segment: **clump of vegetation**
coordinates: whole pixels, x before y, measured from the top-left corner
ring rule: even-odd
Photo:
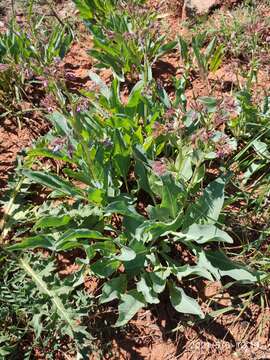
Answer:
[[[54,355],[68,341],[68,352],[82,358],[95,345],[87,321],[89,314],[108,303],[118,305],[118,317],[113,326],[122,328],[143,308],[160,303],[161,293],[178,313],[200,319],[211,316],[202,309],[200,295],[189,288],[199,279],[241,285],[265,299],[269,261],[259,249],[269,234],[267,208],[269,196],[269,133],[270,103],[267,95],[259,105],[252,100],[251,83],[224,98],[214,97],[208,81],[209,73],[216,71],[226,55],[226,47],[217,36],[208,41],[205,33],[194,36],[190,44],[181,37],[168,43],[160,33],[157,16],[138,0],[134,6],[128,1],[96,1],[74,0],[81,16],[93,37],[93,47],[88,54],[97,60],[96,68],[110,68],[115,76],[109,85],[95,72],[88,73],[95,89],[82,89],[76,93],[72,92],[48,69],[65,56],[73,38],[73,30],[60,24],[53,32],[45,33],[47,43],[43,42],[36,27],[30,36],[13,23],[7,33],[1,36],[1,52],[0,85],[4,116],[16,113],[9,100],[19,95],[18,102],[25,97],[25,85],[39,77],[51,86],[45,86],[47,94],[55,98],[57,109],[51,109],[47,117],[51,124],[51,130],[28,149],[18,166],[3,203],[4,214],[0,226],[1,303],[0,355],[8,357],[22,349],[27,359],[38,349],[54,348]],[[184,75],[180,78],[173,78],[173,90],[170,94],[153,75],[152,68],[157,59],[170,52],[178,52],[184,64]],[[208,96],[202,96],[189,103],[186,93],[194,71],[198,72],[208,91]],[[240,229],[243,218],[255,210],[266,221],[258,230],[254,239],[246,238],[249,229]],[[73,256],[75,267],[68,275],[60,276],[57,270],[57,260],[61,254]],[[94,277],[100,286],[95,298],[84,290],[85,276]],[[236,227],[228,212],[229,206],[235,206],[239,223]],[[37,204],[31,197],[38,191],[46,192],[43,202]],[[127,98],[123,99],[121,89],[127,79],[130,89]],[[232,245],[236,242],[241,244],[241,253],[233,254]],[[256,255],[246,257],[252,248]]]

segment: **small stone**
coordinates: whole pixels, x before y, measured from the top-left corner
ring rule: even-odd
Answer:
[[[184,17],[193,17],[197,15],[202,15],[206,14],[214,7],[220,4],[220,0],[185,0],[184,7]]]

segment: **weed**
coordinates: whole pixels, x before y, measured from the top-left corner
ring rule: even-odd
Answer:
[[[31,25],[31,33],[24,32],[13,22],[7,33],[1,37],[2,91],[4,111],[9,111],[10,96],[19,93],[19,99],[23,99],[26,80],[22,66],[48,81],[50,94],[55,96],[57,109],[51,108],[48,118],[52,125],[51,131],[37,140],[33,147],[27,150],[3,203],[4,216],[1,222],[1,264],[4,270],[1,274],[0,315],[3,325],[0,335],[0,356],[10,356],[24,345],[26,357],[31,356],[37,347],[44,352],[49,348],[60,349],[66,336],[71,345],[69,351],[81,356],[93,346],[89,328],[84,327],[84,321],[97,301],[99,307],[116,300],[118,304],[118,317],[115,326],[120,327],[128,323],[141,308],[158,304],[162,295],[168,294],[168,300],[177,312],[203,319],[205,315],[196,293],[190,295],[189,282],[198,277],[211,281],[224,281],[230,277],[232,284],[252,285],[253,289],[242,296],[248,300],[259,294],[262,304],[266,300],[269,262],[261,249],[269,233],[266,226],[260,228],[255,239],[247,242],[248,226],[239,234],[237,226],[231,227],[226,207],[245,202],[236,221],[242,220],[251,208],[267,218],[269,191],[269,96],[260,106],[253,103],[251,89],[257,70],[256,54],[259,38],[254,35],[252,47],[253,61],[246,86],[233,96],[221,100],[213,96],[199,97],[189,108],[185,90],[192,70],[196,69],[207,86],[209,72],[217,70],[226,51],[218,36],[208,40],[204,32],[192,37],[191,45],[180,37],[177,42],[186,69],[184,76],[174,80],[173,98],[152,75],[152,66],[159,57],[174,49],[176,42],[166,43],[165,37],[160,34],[156,17],[141,1],[132,2],[75,0],[76,5],[93,37],[94,48],[88,52],[98,61],[97,67],[110,67],[115,77],[109,86],[93,71],[88,74],[96,89],[72,93],[60,82],[54,81],[50,68],[58,57],[63,58],[73,38],[71,28],[59,26],[52,32],[42,30],[40,23]],[[76,250],[76,272],[66,277],[59,277],[55,260],[59,254],[75,254]],[[96,294],[96,301],[82,290],[85,274],[100,280],[102,287]],[[132,88],[124,102],[121,96],[121,85],[129,77]],[[47,192],[43,204],[36,204],[31,198],[37,190]],[[232,243],[240,240],[241,253],[233,254]],[[244,262],[234,260],[251,253],[256,252]],[[15,79],[16,90],[9,76]]]

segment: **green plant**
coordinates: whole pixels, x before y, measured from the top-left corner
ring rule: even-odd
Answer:
[[[197,35],[192,37],[191,43],[192,51],[192,55],[187,42],[181,37],[178,38],[178,44],[180,51],[181,57],[184,63],[185,67],[185,76],[188,77],[193,65],[195,59],[201,77],[209,88],[208,77],[209,71],[214,72],[220,67],[223,57],[224,47],[222,44],[217,47],[217,39],[215,36],[209,43],[205,50],[204,46],[206,38],[206,33],[200,33]]]
[[[82,289],[85,277],[89,275],[100,281],[95,297],[100,307],[114,300],[118,302],[118,319],[115,326],[124,326],[141,308],[158,304],[162,293],[176,310],[185,315],[192,314],[202,319],[205,315],[200,305],[200,300],[193,286],[198,278],[225,283],[227,288],[235,284],[252,285],[253,289],[241,297],[246,298],[260,294],[262,301],[268,298],[265,287],[269,280],[266,271],[270,268],[262,245],[269,232],[266,225],[258,230],[256,239],[248,239],[248,226],[240,233],[229,217],[230,205],[241,203],[241,209],[237,208],[239,221],[254,209],[267,218],[267,198],[269,194],[268,162],[269,158],[269,97],[265,98],[263,106],[259,107],[253,103],[250,91],[252,81],[235,96],[219,100],[211,96],[197,98],[189,107],[185,92],[190,73],[196,66],[208,87],[208,71],[215,71],[220,65],[224,51],[214,37],[205,50],[206,34],[194,36],[191,42],[191,51],[184,38],[179,38],[179,47],[186,71],[183,78],[174,79],[174,96],[169,95],[161,85],[153,80],[151,67],[158,57],[174,48],[175,42],[164,45],[165,38],[159,36],[156,26],[156,15],[151,13],[138,0],[133,8],[130,1],[75,0],[76,4],[94,38],[94,48],[89,53],[99,61],[98,66],[111,68],[116,77],[108,87],[96,73],[88,74],[96,89],[71,93],[59,83],[48,84],[57,98],[60,108],[48,116],[53,129],[28,149],[2,204],[4,216],[0,223],[1,239],[0,265],[5,269],[0,276],[0,321],[4,324],[0,334],[0,356],[10,356],[26,345],[26,356],[31,356],[36,347],[44,352],[49,348],[59,349],[66,335],[71,345],[69,352],[86,357],[83,352],[94,346],[90,338],[91,329],[84,327],[84,320],[94,308],[94,298]],[[31,28],[31,41],[25,36],[26,47],[22,48],[21,40],[16,31],[11,37],[11,44],[18,44],[18,50],[9,45],[10,39],[4,41],[1,50],[4,61],[12,64],[14,70],[26,63],[40,75],[54,63],[56,57],[64,55],[72,39],[72,35],[67,28],[58,27],[50,36],[47,30],[43,35],[50,41],[44,46],[39,38],[41,29],[38,25]],[[59,276],[56,262],[60,254],[75,257],[76,271],[68,277]],[[130,75],[133,87],[124,101],[121,95],[122,83]],[[240,250],[235,254],[232,245],[234,239],[240,240]],[[35,202],[35,193],[44,193],[42,204]],[[45,71],[46,81],[51,80],[49,71]],[[237,166],[240,173],[234,173],[233,165]],[[249,79],[256,73],[255,65]],[[51,345],[53,334],[57,340]]]
[[[159,58],[172,50],[175,46],[176,42],[165,43],[165,36],[160,34],[159,25],[156,20],[156,14],[138,4],[129,4],[128,2],[121,6],[117,3],[112,3],[108,2],[105,7],[101,6],[97,3],[82,3],[80,0],[75,2],[81,13],[82,18],[86,20],[86,24],[93,36],[93,49],[89,50],[89,54],[98,61],[95,67],[102,68],[110,68],[120,81],[124,81],[125,75],[130,74],[132,81],[139,74],[144,71],[147,66],[153,64]]]
[[[11,21],[6,32],[0,35],[0,87],[1,113],[0,117],[16,117],[20,126],[20,120],[26,114],[35,110],[34,107],[25,109],[20,105],[24,102],[29,103],[29,88],[35,87],[38,81],[37,78],[51,71],[50,68],[56,67],[58,59],[62,59],[66,53],[70,45],[73,38],[73,33],[69,27],[56,26],[52,32],[44,29],[42,19],[30,29],[21,29],[19,25]]]
[[[208,144],[204,142],[199,120],[197,129],[187,116],[182,127],[172,106],[164,89],[151,87],[152,95],[144,94],[144,82],[140,81],[133,89],[126,104],[120,102],[118,82],[115,78],[110,89],[93,73],[92,77],[99,85],[101,94],[85,93],[93,106],[78,111],[78,99],[74,98],[71,113],[55,113],[50,117],[55,127],[55,137],[64,139],[57,142],[49,136],[28,153],[28,158],[35,162],[35,158],[44,157],[63,161],[62,177],[51,171],[23,169],[21,174],[34,183],[38,183],[53,190],[50,195],[51,199],[59,198],[64,205],[56,209],[51,200],[46,214],[35,211],[34,225],[30,231],[31,237],[27,236],[20,242],[8,247],[10,251],[42,247],[54,252],[68,251],[78,248],[85,250],[87,271],[100,278],[110,278],[103,286],[100,302],[104,303],[116,299],[120,300],[118,326],[125,324],[142,307],[159,302],[159,294],[168,289],[172,305],[180,312],[204,316],[197,302],[185,292],[181,285],[182,278],[200,276],[209,280],[220,279],[226,275],[243,282],[256,282],[261,278],[261,274],[250,271],[243,266],[233,262],[220,250],[208,245],[214,243],[232,243],[233,239],[219,226],[218,219],[224,200],[224,189],[230,173],[204,185],[205,165],[209,159],[219,157],[211,148],[221,136],[218,130]],[[175,122],[176,130],[168,133],[158,132],[158,126],[169,126],[155,123],[165,111]],[[174,256],[176,247],[185,248],[193,260],[193,265],[186,263],[183,258]],[[213,99],[203,98],[203,102],[209,111],[208,118],[213,110]],[[142,212],[137,210],[142,197],[149,196],[149,200]],[[189,134],[197,131],[196,146],[191,146]],[[157,158],[166,155],[171,158],[168,162]],[[202,116],[203,126],[209,122]],[[73,199],[70,206],[64,199]],[[83,209],[84,217],[78,215]],[[50,149],[51,144],[55,144],[55,148]]]
[[[71,337],[69,353],[73,354],[75,349],[80,355],[88,345],[89,335],[81,323],[91,309],[89,296],[87,294],[87,308],[82,301],[86,296],[79,288],[83,280],[78,273],[61,280],[55,273],[55,264],[52,258],[39,255],[25,255],[21,258],[11,257],[1,250],[0,255],[1,274],[0,299],[0,318],[1,322],[0,337],[0,356],[4,358],[12,357],[21,352],[24,359],[28,359],[38,348],[40,352],[46,352],[46,347],[50,347],[57,352],[65,336]],[[50,358],[54,358],[52,353]]]

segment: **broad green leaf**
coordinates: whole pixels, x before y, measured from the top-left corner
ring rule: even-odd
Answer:
[[[200,166],[197,170],[194,177],[193,182],[195,184],[197,184],[202,182],[205,176],[205,166],[204,164]]]
[[[106,236],[105,236],[99,232],[94,230],[82,229],[69,229],[59,238],[58,243],[60,243],[63,241],[70,241],[75,240],[81,238],[86,238],[102,240],[109,240],[110,238]]]
[[[91,178],[90,180],[88,175],[82,171],[74,171],[68,168],[65,168],[64,170],[63,168],[63,172],[70,177],[81,182],[90,186],[92,186],[92,185]]]
[[[110,91],[108,87],[99,76],[95,73],[91,71],[89,71],[89,76],[92,81],[95,82],[96,85],[98,85],[100,92],[108,101],[110,97]]]
[[[206,57],[206,61],[208,62],[213,54],[214,53],[217,41],[217,39],[215,36],[208,45],[205,51],[204,56]]]
[[[202,264],[198,263],[197,265],[193,266],[187,265],[189,264],[183,265],[181,265],[166,254],[163,253],[163,256],[166,261],[168,265],[168,268],[171,273],[176,276],[179,281],[182,281],[182,279],[189,276],[196,275],[203,277],[213,282],[213,278],[211,274],[208,270],[208,268],[205,268]]]
[[[5,249],[12,251],[23,250],[27,249],[44,248],[52,250],[54,250],[55,246],[55,242],[53,238],[49,236],[43,235],[36,235],[38,236],[29,237],[23,240],[19,243],[9,246]]]
[[[211,72],[216,72],[220,66],[221,65],[224,54],[224,45],[222,44],[219,46],[218,46],[211,60],[210,61],[209,68]]]
[[[198,315],[200,318],[204,318],[204,315],[198,303],[193,299],[185,294],[184,290],[178,287],[173,283],[171,283],[169,287],[170,293],[170,300],[172,305],[176,310],[177,311],[181,313],[188,314]]]
[[[192,158],[191,154],[185,153],[183,154],[179,154],[176,160],[176,165],[175,163],[179,176],[185,181],[189,181],[191,178],[193,174],[192,163]]]
[[[202,222],[210,224],[215,223],[218,219],[223,206],[224,200],[224,194],[225,182],[223,178],[218,178],[209,184],[204,191],[202,196],[194,203],[189,206],[184,219],[183,228],[186,228],[190,225],[194,223]]]
[[[124,265],[126,273],[131,277],[131,276],[135,276],[141,273],[141,272],[144,268],[145,258],[146,260],[147,249],[142,242],[136,241],[132,240],[134,241],[128,246],[136,253],[136,257],[132,260],[124,262]]]
[[[117,128],[114,133],[114,138],[113,143],[114,141],[113,162],[115,163],[115,167],[119,170],[120,173],[123,178],[126,178],[129,170],[130,164],[130,152],[126,142],[123,136],[120,131]]]
[[[92,272],[96,275],[102,278],[106,278],[110,276],[118,269],[121,264],[121,262],[117,260],[104,258],[99,260],[98,260],[93,264],[90,267]]]
[[[179,194],[181,194],[182,189],[178,186],[176,185],[174,180],[171,174],[166,174],[161,177],[163,185],[162,190],[162,201],[160,207],[166,209],[170,215],[172,219],[175,219],[178,213],[178,206],[177,202],[178,200]]]
[[[204,76],[207,72],[207,64],[206,59],[202,53],[200,51],[200,43],[198,38],[197,37],[193,37],[192,40],[192,48],[200,70],[203,74]]]
[[[201,250],[198,250],[196,255],[197,255],[198,260],[197,264],[200,268],[205,269],[206,269],[206,271],[212,274],[217,281],[220,281],[221,277],[219,270],[211,264],[211,262],[207,259],[205,251],[203,249],[199,249]]]
[[[115,260],[116,259],[120,261],[130,261],[135,259],[136,257],[136,252],[132,249],[126,246],[122,245],[121,247],[121,251],[120,255],[115,256]]]
[[[103,256],[108,256],[108,257],[116,253],[117,249],[113,241],[105,241],[101,242],[98,242],[91,245],[91,246],[94,251],[98,251]]]
[[[105,209],[105,213],[109,214],[116,213],[125,216],[133,218],[137,220],[139,220],[143,221],[144,219],[144,217],[138,213],[135,209],[133,205],[127,204],[124,200],[121,200],[113,202],[112,203],[108,205]]]
[[[34,230],[38,229],[42,229],[51,227],[56,228],[61,227],[66,225],[71,221],[71,217],[68,215],[64,215],[62,216],[46,216],[42,218],[36,222],[33,228]]]
[[[73,246],[78,247],[80,243],[79,243],[75,240],[79,239],[86,239],[105,240],[109,240],[111,239],[103,235],[99,232],[94,230],[82,229],[69,229],[59,238],[55,245],[57,251],[65,250],[68,248],[75,247]]]
[[[210,263],[213,267],[217,269],[221,276],[228,276],[238,281],[251,282],[258,282],[263,279],[264,276],[265,275],[259,272],[250,270],[245,266],[232,261],[221,251],[205,251],[206,258]]]
[[[60,152],[55,152],[51,150],[47,149],[41,149],[37,148],[35,149],[31,149],[28,153],[29,156],[33,156],[38,157],[40,156],[52,159],[57,160],[63,161],[69,163],[74,163],[68,156]]]
[[[153,290],[157,293],[161,293],[165,290],[167,278],[168,278],[170,274],[170,270],[168,267],[168,269],[151,272],[150,271],[149,276],[152,282],[153,286]]]
[[[141,189],[142,189],[148,193],[149,195],[153,197],[153,193],[150,186],[148,174],[150,167],[148,160],[145,154],[143,149],[139,146],[135,146],[133,150],[133,155],[135,159],[135,168],[134,168],[138,183]]]
[[[198,98],[198,101],[204,105],[206,107],[207,111],[211,113],[216,111],[216,110],[218,103],[217,99],[213,97],[202,97]]]
[[[57,129],[59,134],[63,136],[69,136],[70,134],[70,130],[66,117],[60,113],[56,111],[48,116],[48,118],[56,128]]]
[[[137,227],[136,231],[135,236],[136,239],[142,242],[149,242],[159,238],[161,236],[165,236],[169,234],[170,233],[174,233],[172,234],[176,235],[178,234],[174,232],[181,226],[182,222],[182,218],[183,216],[182,212],[179,212],[176,218],[172,221],[167,223],[168,222],[158,222],[150,220],[145,220],[141,225]]]
[[[108,281],[103,285],[101,297],[100,296],[99,303],[101,304],[109,302],[115,299],[120,299],[120,296],[125,293],[127,286],[127,276],[124,274],[119,275],[119,276]]]
[[[153,197],[153,193],[150,186],[148,175],[148,170],[144,164],[140,161],[139,160],[135,162],[135,168],[134,168],[138,183],[140,188],[147,192],[149,195]]]
[[[211,281],[213,281],[213,277],[211,275],[208,270],[198,264],[194,266],[186,265],[178,267],[173,267],[172,271],[179,281],[180,281],[184,278],[193,275],[197,275],[201,277],[205,278]]]
[[[146,305],[143,295],[136,290],[134,289],[135,290],[131,290],[127,293],[121,296],[121,302],[118,309],[119,309],[119,316],[117,321],[115,325],[115,327],[119,327],[124,325],[142,308]]]
[[[162,87],[163,88],[158,88],[158,92],[160,99],[167,109],[170,109],[171,107],[171,102],[169,97],[165,89]]]
[[[80,189],[76,188],[70,183],[53,174],[47,173],[40,171],[23,170],[22,172],[24,176],[25,176],[32,180],[33,182],[38,183],[44,186],[58,191],[61,193],[74,197],[82,199],[84,198],[84,193]]]
[[[208,224],[202,225],[197,224],[193,224],[182,232],[186,241],[194,241],[200,244],[203,244],[212,241],[217,241],[229,243],[233,243],[233,239],[225,232],[216,227],[216,226]]]
[[[104,190],[100,189],[89,189],[88,192],[88,200],[97,204],[101,204],[103,200],[105,195]]]
[[[157,54],[157,58],[158,57],[164,56],[163,55],[168,53],[174,49],[177,44],[177,41],[175,40],[170,42],[169,42],[165,44],[160,47],[159,46],[159,50]]]
[[[144,83],[141,79],[133,88],[129,96],[127,103],[127,107],[129,108],[137,106],[141,98],[142,88],[143,90]]]
[[[152,304],[158,304],[159,302],[158,296],[153,289],[153,286],[151,282],[150,277],[148,273],[145,273],[141,275],[141,279],[140,280],[137,284],[137,290],[142,293],[146,302]]]
[[[258,140],[256,140],[253,142],[253,146],[255,150],[260,156],[265,158],[270,159],[270,152],[268,151],[268,147],[266,143],[262,141]]]
[[[180,52],[182,60],[187,64],[188,63],[190,59],[189,52],[189,47],[187,43],[183,38],[179,36],[178,39],[178,45]]]

